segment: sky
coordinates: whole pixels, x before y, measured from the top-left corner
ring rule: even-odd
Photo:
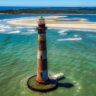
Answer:
[[[88,7],[92,6],[90,7],[96,7],[96,0],[0,0],[0,6],[54,6],[52,7],[56,6],[71,7],[81,7],[84,6],[82,7],[90,6]]]

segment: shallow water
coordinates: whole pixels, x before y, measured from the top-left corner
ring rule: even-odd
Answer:
[[[91,30],[83,29],[85,30],[78,29],[74,30],[72,29],[55,29],[49,28],[47,31],[47,40],[48,60],[48,69],[49,73],[56,73],[63,72],[65,77],[65,78],[59,81],[59,86],[57,90],[51,92],[45,93],[41,93],[32,91],[28,89],[26,83],[29,77],[35,74],[36,74],[36,65],[37,45],[37,33],[35,29],[35,28],[28,27],[24,26],[16,26],[8,25],[5,21],[1,21],[0,25],[2,30],[0,32],[0,94],[3,96],[54,96],[95,96],[96,94],[96,64],[96,30]],[[73,86],[69,88],[65,87],[66,82],[68,84],[72,84]],[[77,39],[80,38],[82,39]]]

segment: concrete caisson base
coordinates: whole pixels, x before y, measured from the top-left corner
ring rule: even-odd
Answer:
[[[31,77],[30,77],[27,82],[28,88],[32,90],[42,92],[46,92],[51,91],[57,88],[58,86],[58,84],[56,80],[49,78],[51,79],[49,79],[47,84],[41,84],[37,82],[36,81],[36,75]]]

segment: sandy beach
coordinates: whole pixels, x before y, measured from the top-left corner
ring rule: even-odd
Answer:
[[[58,28],[56,27],[65,28],[83,28],[92,29],[96,29],[96,22],[90,22],[83,18],[73,18],[75,19],[71,18],[65,18],[63,17],[62,19],[62,16],[46,16],[48,17],[44,17],[46,22],[46,25],[49,27],[54,27]],[[14,19],[7,21],[8,24],[10,24],[18,26],[33,26],[33,27],[37,25],[38,19],[41,17],[32,17],[28,18],[24,18]]]

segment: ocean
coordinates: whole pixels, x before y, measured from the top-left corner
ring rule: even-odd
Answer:
[[[27,6],[0,6],[0,10],[12,10],[25,9],[33,9],[46,8],[54,10],[59,10],[72,9],[78,9],[76,10],[80,9],[80,10],[84,8],[87,9],[96,9],[96,7],[53,7],[49,6],[45,7],[35,6],[37,7],[33,6],[35,7]]]
[[[48,61],[48,70],[49,74],[55,74],[61,72],[63,72],[65,78],[59,81],[60,84],[57,89],[53,91],[46,93],[42,93],[31,91],[27,86],[27,79],[31,76],[36,74],[36,66],[37,46],[37,32],[35,28],[34,27],[22,26],[17,26],[8,24],[7,21],[11,19],[22,18],[26,18],[40,16],[40,14],[36,15],[30,14],[32,15],[26,14],[12,15],[0,14],[0,92],[1,96],[95,96],[96,94],[96,30],[90,29],[76,29],[52,28],[48,28],[46,36],[47,36],[47,41]],[[92,22],[96,22],[96,15],[71,15],[63,14],[61,15],[67,18],[84,18]],[[72,87],[65,86],[66,84],[73,85]],[[47,13],[42,15],[47,16]]]

